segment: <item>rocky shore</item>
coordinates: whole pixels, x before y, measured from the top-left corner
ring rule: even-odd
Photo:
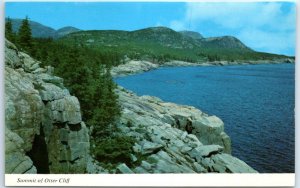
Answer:
[[[119,88],[117,91],[122,108],[122,114],[119,123],[120,130],[126,135],[136,138],[138,141],[134,146],[132,155],[133,159],[141,154],[144,159],[141,164],[133,169],[128,168],[126,164],[122,164],[116,169],[122,173],[205,173],[209,172],[224,173],[255,173],[256,171],[242,161],[236,158],[231,155],[231,142],[229,137],[224,131],[224,125],[221,119],[215,116],[210,116],[191,106],[186,106],[165,102],[156,97],[146,96],[139,97],[129,91]]]
[[[156,64],[152,62],[140,60],[141,61],[135,60],[129,60],[125,63],[118,66],[112,68],[111,73],[113,77],[119,77],[136,74],[156,69],[160,67],[178,67],[183,66],[181,67],[188,66],[218,66],[239,65],[250,65],[265,64],[269,64],[290,63],[295,63],[294,59],[287,58],[287,59],[266,60],[236,61],[217,61],[209,62],[193,63],[182,61],[174,60],[160,64]]]
[[[119,87],[116,91],[119,96],[120,105],[122,109],[121,116],[116,122],[121,134],[134,138],[136,141],[132,147],[131,161],[142,161],[134,166],[123,163],[119,165],[114,169],[109,171],[103,168],[93,157],[90,151],[90,131],[81,118],[80,104],[75,96],[71,96],[68,89],[64,87],[62,79],[53,75],[53,67],[41,68],[39,62],[19,50],[11,42],[5,41],[5,48],[5,173],[11,174],[36,173],[58,173],[62,174],[75,173],[194,173],[206,173],[210,172],[221,173],[256,173],[256,171],[245,163],[231,155],[231,142],[229,137],[224,131],[224,123],[217,117],[208,115],[193,107],[174,104],[165,102],[155,97],[147,96],[138,96],[131,92]],[[149,67],[158,68],[148,63],[143,63],[148,65],[142,69],[147,71]],[[135,71],[142,70],[135,67],[136,62],[130,62]]]
[[[138,61],[133,60],[129,61],[124,64],[118,65],[120,66],[113,67],[111,71],[111,75],[114,77],[130,75],[131,74],[135,74],[144,72],[155,69],[159,67],[159,65],[146,61]]]

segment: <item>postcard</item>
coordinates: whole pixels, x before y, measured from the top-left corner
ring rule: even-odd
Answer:
[[[105,1],[81,2],[18,2],[10,1],[5,3],[5,89],[5,186],[199,186],[293,186],[295,179],[295,85],[296,3],[267,1],[263,2],[206,2],[202,1],[172,2],[146,2],[142,1],[124,2]]]

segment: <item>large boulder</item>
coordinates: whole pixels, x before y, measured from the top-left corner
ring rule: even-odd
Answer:
[[[217,169],[217,171],[222,172],[224,171],[218,171],[217,167],[223,167],[224,170],[224,167],[226,172],[235,173],[256,173],[257,171],[250,167],[244,162],[237,158],[233,157],[230,155],[224,153],[222,154],[218,154],[213,156],[212,159],[214,162],[213,168]]]
[[[5,173],[10,174],[24,174],[36,173],[37,171],[31,159],[27,156],[25,154],[23,149],[24,141],[19,135],[6,128],[5,131],[5,145],[6,143],[5,150]]]
[[[20,59],[18,50],[14,44],[7,40],[5,40],[5,64],[10,67],[16,69],[16,68],[20,68],[22,65],[22,60]]]
[[[230,138],[224,131],[224,124],[222,120],[215,116],[204,116],[202,117],[197,119],[193,121],[191,126],[193,127],[192,133],[196,135],[203,144],[217,144],[224,147],[225,152],[230,154],[231,152],[231,142]]]
[[[131,60],[123,64],[122,64],[112,68],[111,73],[111,75],[115,77],[120,76],[124,76],[128,75],[133,74],[144,72],[154,69],[158,68],[159,66],[156,64],[152,63],[148,61],[139,61]]]
[[[49,110],[52,115],[52,122],[55,123],[60,122],[60,123],[77,124],[81,122],[81,118],[80,107],[79,102],[77,98],[73,96],[65,96],[61,99],[60,99],[48,102],[46,106]]]

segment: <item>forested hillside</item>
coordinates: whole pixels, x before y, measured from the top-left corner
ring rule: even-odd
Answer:
[[[232,36],[215,37],[205,38],[199,33],[192,31],[182,31],[178,32],[166,27],[152,27],[133,31],[111,30],[98,30],[82,31],[79,29],[72,27],[66,27],[56,30],[33,21],[28,21],[30,27],[34,38],[51,38],[59,42],[59,45],[64,45],[70,47],[84,47],[101,52],[112,54],[118,54],[120,59],[124,59],[124,57],[128,57],[132,59],[143,60],[148,60],[155,63],[163,63],[172,60],[179,60],[196,63],[200,63],[209,61],[234,61],[257,60],[272,60],[290,58],[286,56],[261,52],[256,52],[244,44],[238,39]],[[12,29],[15,34],[21,26],[21,19],[5,19],[7,23],[10,20]],[[36,43],[45,41],[39,40]]]
[[[197,63],[200,63],[210,61],[218,61],[223,60],[227,61],[250,60],[272,60],[278,58],[286,58],[286,56],[266,53],[261,52],[257,52],[249,48],[238,39],[234,37],[230,36],[206,38],[202,38],[200,33],[192,32],[177,32],[171,29],[164,27],[154,27],[133,31],[104,30],[100,31],[96,30],[92,31],[83,31],[72,33],[61,38],[58,40],[65,44],[70,45],[77,45],[89,47],[94,49],[111,50],[127,56],[133,59],[142,59],[154,62],[162,63],[171,60],[179,60]]]

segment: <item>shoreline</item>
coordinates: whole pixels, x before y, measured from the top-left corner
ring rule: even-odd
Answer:
[[[146,95],[140,96],[131,91],[120,86],[116,89],[122,109],[121,117],[118,121],[119,128],[123,135],[136,137],[138,141],[133,148],[137,149],[133,155],[141,151],[149,157],[144,157],[140,165],[134,168],[130,168],[124,163],[117,168],[122,173],[127,173],[129,172],[138,173],[207,173],[211,172],[218,173],[259,173],[245,162],[231,154],[231,140],[224,130],[224,122],[217,116],[208,114],[195,107],[187,105],[182,105],[161,100],[160,98]]]
[[[173,61],[167,62],[161,65],[158,65],[150,62],[144,61],[130,61],[120,66],[113,70],[113,77],[115,78],[138,74],[153,70],[164,67],[180,67],[203,66],[224,66],[247,65],[272,64],[278,64],[293,63],[295,62],[281,61],[258,61],[236,62],[226,62],[222,61],[198,64],[180,61]],[[132,103],[129,101],[134,100],[133,104],[138,104],[135,108],[139,106],[144,105],[148,106],[150,102],[156,101],[154,102],[160,105],[164,103],[168,103],[154,96],[149,96],[145,95],[139,96],[123,87],[118,86],[117,92],[122,99],[124,95],[128,95],[128,93],[130,97],[126,96],[126,100],[119,99],[121,100],[121,104],[127,106],[127,103]],[[190,113],[194,114],[194,110],[198,110],[202,113],[200,108],[196,108],[192,106],[188,106],[171,103],[173,104],[172,108],[178,109],[185,110],[189,109]],[[148,119],[154,116],[152,112],[150,113],[143,109],[139,109],[140,113],[145,113],[150,117],[145,117],[144,122],[150,121]],[[224,133],[229,140],[230,138],[224,131],[222,134],[213,136],[210,134],[206,136],[210,137],[214,137],[222,140],[222,135]],[[214,144],[212,143],[205,143],[206,139],[202,140],[204,135],[199,135],[195,132],[194,134],[196,134],[198,139],[199,139],[206,144]],[[227,142],[227,152],[233,157],[228,151],[231,151],[231,141]],[[127,120],[130,120],[132,122],[136,121],[134,117],[130,117],[125,115]],[[190,119],[194,119],[198,116],[200,117],[203,115],[199,114],[195,115]],[[218,143],[213,143],[219,145],[223,147],[225,146],[219,143],[223,143],[223,141]],[[124,118],[120,121],[124,121],[123,124],[125,124]],[[134,114],[138,112],[130,112]],[[187,131],[183,128],[182,131]],[[191,124],[195,127],[194,123]],[[209,113],[207,116],[211,116]],[[220,127],[224,127],[224,125]],[[139,119],[138,117],[135,118]],[[181,126],[182,127],[186,126]]]
[[[28,155],[30,150],[40,145],[34,141],[36,136],[43,135],[38,138],[45,141],[43,148],[47,151],[49,173],[88,173],[92,174],[105,173],[111,172],[103,168],[93,157],[91,150],[94,146],[90,142],[92,138],[90,134],[91,129],[82,120],[82,116],[79,101],[76,97],[71,95],[69,91],[63,84],[63,79],[53,75],[53,68],[49,66],[42,68],[39,61],[32,58],[27,54],[20,51],[11,43],[6,40],[5,53],[5,78],[6,88],[5,93],[7,102],[6,111],[6,126],[5,136],[7,140],[5,148],[13,148],[5,151],[6,173],[27,173],[31,174],[38,173],[38,169]],[[192,106],[182,105],[164,101],[156,97],[148,96],[140,96],[119,86],[116,90],[122,110],[120,118],[116,122],[121,134],[136,139],[131,151],[130,160],[135,165],[127,166],[124,162],[111,171],[113,173],[211,173],[259,173],[243,161],[231,155],[231,140],[224,130],[224,124],[222,120],[214,115],[207,114]],[[150,62],[130,61],[118,67],[119,73],[115,70],[115,75],[120,74],[122,70],[131,74],[139,73],[165,66],[200,66],[189,62],[173,61],[160,66]],[[21,111],[26,119],[20,123],[17,118],[19,112],[15,108]],[[23,103],[18,102],[20,98],[24,99]],[[28,132],[22,132],[25,126]],[[18,160],[13,163],[12,158]],[[64,149],[57,150],[58,146]],[[71,152],[70,156],[65,154]]]
[[[156,64],[148,61],[138,60],[130,60],[124,64],[122,64],[118,66],[112,68],[111,73],[114,78],[122,77],[141,73],[148,72],[148,71],[157,69],[163,67],[183,67],[204,66],[224,66],[245,65],[250,65],[271,64],[295,64],[295,60],[293,59],[279,59],[277,60],[252,60],[241,62],[243,61],[236,61],[232,62],[226,61],[217,61],[211,62],[197,63],[193,63],[182,61],[173,60],[162,64]]]

